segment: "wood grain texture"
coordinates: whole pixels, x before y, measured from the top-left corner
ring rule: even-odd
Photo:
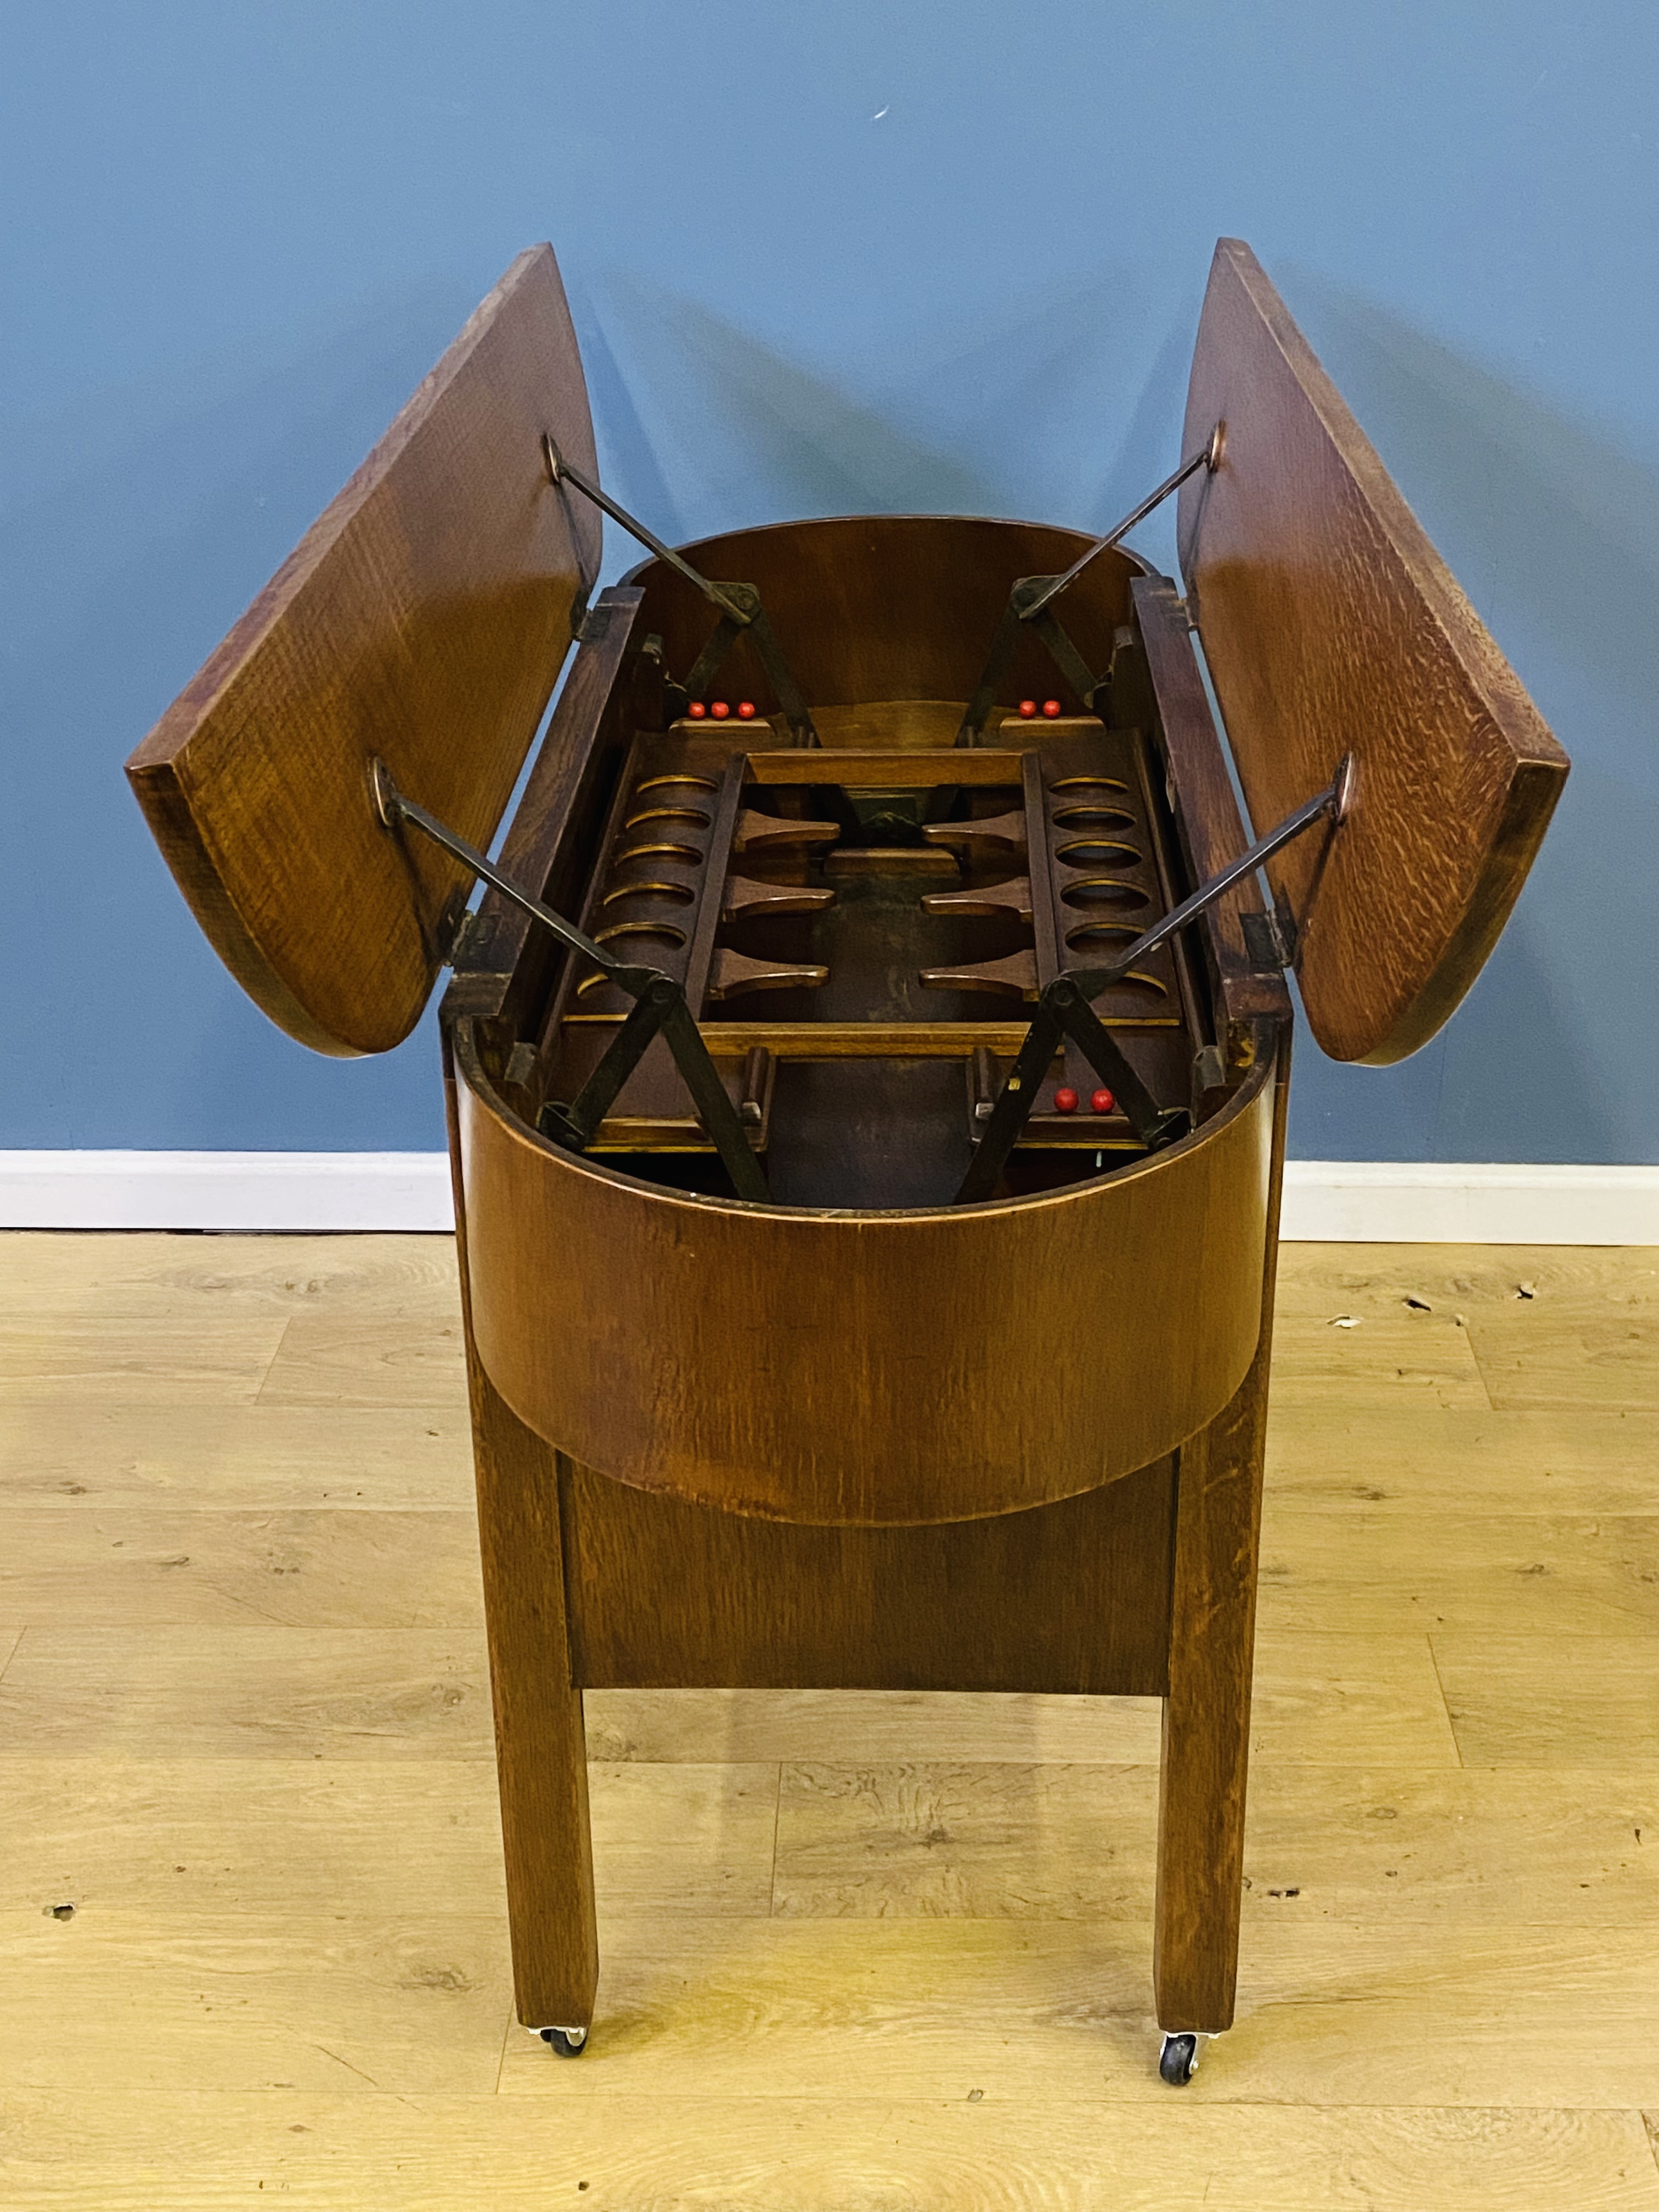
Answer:
[[[933,713],[939,702],[964,702],[972,696],[1012,584],[1021,575],[1063,571],[1091,542],[1083,533],[1044,525],[951,516],[868,515],[795,522],[705,538],[680,549],[704,576],[756,585],[779,643],[810,706],[850,709],[819,726],[825,744],[914,744],[919,747],[952,743],[963,708]],[[1065,623],[1090,666],[1103,674],[1110,663],[1114,630],[1128,619],[1128,582],[1144,567],[1136,556],[1114,549],[1097,558],[1065,596]],[[646,590],[642,628],[663,635],[667,669],[683,681],[713,626],[709,604],[677,573],[653,558],[632,571],[626,580]],[[1043,646],[1023,632],[1006,679],[1004,703],[1058,693],[1076,711]],[[763,716],[779,705],[751,643],[740,636],[720,674],[722,696],[752,699]]]
[[[1343,754],[1354,752],[1360,770],[1354,813],[1335,843],[1296,963],[1308,1020],[1321,1047],[1336,1059],[1389,1064],[1419,1048],[1448,1018],[1476,976],[1510,912],[1562,787],[1568,761],[1401,495],[1246,245],[1224,238],[1218,245],[1194,356],[1182,447],[1189,452],[1224,425],[1220,467],[1190,479],[1179,495],[1182,567],[1255,828],[1262,833],[1328,782]],[[1304,922],[1322,842],[1316,832],[1268,865],[1274,891]]]
[[[1075,1495],[1158,1459],[1227,1402],[1248,1367],[1259,1335],[1273,1090],[1261,1067],[1197,1136],[1111,1179],[987,1206],[887,1213],[750,1208],[626,1179],[538,1139],[505,1112],[486,1080],[465,1023],[454,1036],[475,1327],[485,1368],[520,1417],[574,1458],[619,1480],[745,1514],[823,1524],[902,1524],[975,1518]]]
[[[1243,1868],[1261,1492],[1273,1338],[1279,1190],[1283,1170],[1290,1066],[1287,1030],[1273,1055],[1273,1183],[1264,1233],[1264,1267],[1257,1348],[1248,1375],[1226,1407],[1180,1450],[1177,1464],[1175,1565],[1170,1628],[1170,1686],[1164,1700],[1153,1971],[1158,2017],[1165,2031],[1218,2033],[1231,2025],[1234,2011]]]
[[[587,471],[595,467],[585,385],[556,264],[545,245],[518,258],[359,471],[127,763],[129,779],[179,886],[225,963],[274,1022],[319,1051],[345,1054],[386,1050],[410,1032],[428,996],[464,873],[434,848],[389,835],[380,823],[368,782],[370,760],[383,757],[403,788],[477,846],[490,842],[569,645],[571,607],[598,572],[599,518],[551,486],[539,446],[546,431]]]
[[[475,2200],[499,2212],[538,2212],[568,2199],[603,2212],[897,2212],[970,2205],[982,2212],[1659,2212],[1659,2184],[1636,2112],[1261,2105],[1206,2109],[1178,2099],[1126,2107],[1091,2099],[1024,2100],[998,2095],[994,2068],[981,2063],[981,2096],[958,2088],[936,2100],[882,2092],[867,2098],[650,2096],[572,2081],[560,2092],[556,2127],[541,2101],[453,2093],[410,2098],[294,2094],[18,2092],[0,2117],[0,2169],[16,2212],[94,2204],[112,2212],[227,2212],[273,2195],[305,2208],[374,2206],[377,2212],[453,2212],[458,2172]]]
[[[599,1971],[582,1698],[574,1667],[566,1603],[562,1520],[554,1454],[543,1436],[526,1427],[498,1393],[478,1354],[472,1304],[471,1224],[461,1188],[454,1081],[446,1057],[445,1086],[453,1179],[469,1399],[473,1426],[479,1537],[517,2015],[526,2027],[587,2027]]]
[[[70,1511],[143,1505],[158,1510],[221,1509],[264,1512],[329,1510],[471,1511],[471,1437],[463,1401],[452,1408],[226,1406],[173,1399],[136,1404],[131,1395],[112,1401],[0,1401],[0,1502]]]
[[[565,1462],[560,1472],[573,1646],[583,1685],[745,1685],[799,1687],[1160,1694],[1165,1686],[1173,1540],[1173,1468],[1167,1460],[1074,1498],[1026,1511],[925,1527],[819,1527],[725,1513],[622,1484]]]
[[[1212,878],[1245,851],[1250,840],[1240,817],[1224,757],[1194,649],[1185,608],[1167,578],[1136,577],[1130,587],[1141,659],[1122,654],[1114,666],[1114,701],[1116,710],[1159,735],[1176,801],[1175,826],[1194,885]],[[1240,1024],[1255,1018],[1290,1019],[1290,998],[1281,973],[1261,972],[1243,942],[1243,916],[1264,910],[1258,882],[1250,878],[1209,908],[1205,921],[1226,1018]]]

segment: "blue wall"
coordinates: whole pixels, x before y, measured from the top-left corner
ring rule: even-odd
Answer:
[[[404,1148],[441,1143],[431,1028],[376,1064],[318,1060],[269,1029],[216,963],[152,852],[119,763],[352,467],[517,248],[546,236],[558,249],[585,345],[606,478],[672,537],[813,512],[913,506],[1030,514],[1099,527],[1172,465],[1200,289],[1218,232],[1249,238],[1576,762],[1562,811],[1510,932],[1451,1030],[1398,1071],[1340,1071],[1304,1045],[1292,1142],[1304,1156],[1613,1161],[1659,1158],[1659,778],[1656,775],[1656,106],[1659,13],[1650,0],[1407,0],[1382,9],[1345,0],[1034,0],[556,5],[64,0],[5,9],[0,33],[0,419],[4,419],[0,661],[9,1036],[0,1063],[0,1146]],[[1139,542],[1170,564],[1162,517]]]

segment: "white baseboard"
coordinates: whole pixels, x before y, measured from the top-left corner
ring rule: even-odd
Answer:
[[[1641,1245],[1659,1243],[1659,1166],[1596,1166],[1461,1163],[1428,1164],[1290,1160],[1286,1164],[1281,1218],[1281,1236],[1293,1241],[1523,1244]]]
[[[447,1160],[442,1152],[0,1152],[0,1228],[283,1231],[446,1231],[453,1226]],[[1615,1245],[1659,1244],[1659,1167],[1293,1161],[1287,1164],[1281,1232],[1296,1241]]]
[[[122,1151],[0,1151],[0,1228],[191,1230],[270,1231],[449,1231],[453,1224],[449,1163],[446,1152],[277,1152]]]

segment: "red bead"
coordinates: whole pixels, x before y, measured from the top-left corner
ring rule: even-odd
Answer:
[[[1054,1097],[1054,1109],[1060,1114],[1070,1114],[1075,1111],[1079,1104],[1079,1093],[1070,1086],[1062,1086],[1056,1089]]]
[[[703,719],[706,714],[705,704],[700,701],[694,701],[689,703],[687,711],[689,718],[696,720]]]
[[[1021,719],[1034,719],[1037,713],[1036,702],[1030,699],[1022,699],[1018,706],[1018,712]]]
[[[1091,1110],[1097,1115],[1108,1115],[1113,1112],[1115,1105],[1115,1095],[1109,1089],[1100,1088],[1094,1091],[1091,1096]]]
[[[746,720],[754,719],[756,711],[753,702],[745,700],[739,702],[737,711],[739,719]]]
[[[722,720],[729,717],[730,710],[728,703],[722,700],[717,700],[712,702],[709,711],[713,718],[718,720]]]
[[[1042,714],[1048,719],[1056,719],[1060,715],[1061,708],[1060,702],[1055,699],[1044,700],[1042,706]]]

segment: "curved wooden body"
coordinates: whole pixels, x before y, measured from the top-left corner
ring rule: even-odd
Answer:
[[[489,1085],[465,1023],[455,1039],[472,1326],[483,1364],[520,1420],[573,1457],[628,1484],[740,1513],[812,1524],[919,1524],[1006,1513],[1076,1495],[1141,1468],[1208,1423],[1237,1391],[1261,1337],[1273,1091],[1265,1062],[1219,1115],[1181,1145],[1117,1176],[984,1206],[883,1213],[751,1206],[652,1186],[559,1151],[510,1115]]]

